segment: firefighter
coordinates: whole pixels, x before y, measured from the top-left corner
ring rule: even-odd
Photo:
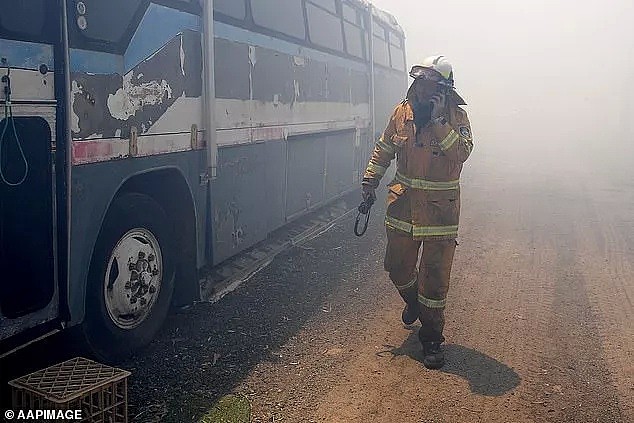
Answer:
[[[387,210],[385,221],[388,242],[383,266],[405,303],[401,318],[407,326],[419,319],[422,326],[418,334],[424,353],[424,365],[432,370],[444,366],[443,342],[444,312],[458,230],[460,203],[459,177],[464,163],[472,152],[473,142],[467,113],[460,106],[466,104],[454,89],[453,67],[444,56],[431,56],[411,68],[410,75],[414,80],[407,93],[406,99],[396,107],[384,132],[376,144],[363,178],[362,187],[364,200],[375,199],[375,190],[394,158],[396,158],[396,176],[388,185]],[[418,265],[419,250],[422,244],[422,256]]]

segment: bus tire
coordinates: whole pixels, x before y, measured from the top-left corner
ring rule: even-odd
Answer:
[[[170,222],[163,208],[149,196],[137,193],[126,193],[114,199],[103,224],[92,258],[87,286],[85,308],[86,313],[81,332],[90,351],[99,359],[106,362],[115,362],[128,356],[134,351],[150,342],[161,327],[168,313],[174,288],[175,268],[173,237]]]

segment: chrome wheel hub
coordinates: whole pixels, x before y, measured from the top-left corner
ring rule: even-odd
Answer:
[[[118,327],[125,329],[133,329],[143,322],[147,318],[159,295],[163,274],[163,264],[160,246],[155,236],[148,230],[144,228],[137,228],[127,232],[119,241],[111,253],[105,275],[104,286],[104,292],[106,308],[111,319]]]

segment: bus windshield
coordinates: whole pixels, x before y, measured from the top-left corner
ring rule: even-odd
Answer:
[[[47,31],[46,24],[47,9],[51,9],[47,3],[56,3],[45,0],[0,0],[0,38],[7,39],[20,39],[36,41],[46,41],[50,39],[50,31]]]

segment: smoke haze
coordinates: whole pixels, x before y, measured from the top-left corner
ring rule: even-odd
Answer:
[[[405,30],[408,61],[410,66],[428,55],[443,54],[453,63],[458,91],[465,97],[477,144],[475,161],[484,160],[483,155],[496,160],[512,160],[515,165],[539,162],[549,167],[561,162],[572,162],[589,170],[629,170],[634,152],[631,120],[633,112],[631,82],[634,77],[634,37],[631,24],[634,20],[634,3],[629,0],[596,1],[546,0],[519,1],[469,0],[444,0],[440,2],[401,0],[374,0],[374,5],[393,14]]]

